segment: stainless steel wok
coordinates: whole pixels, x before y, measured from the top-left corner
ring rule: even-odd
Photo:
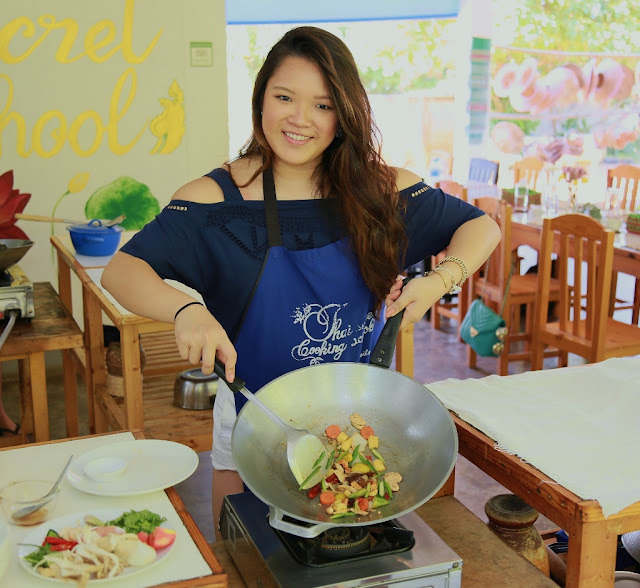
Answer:
[[[448,411],[435,395],[420,383],[402,374],[372,364],[352,363],[330,363],[301,368],[275,379],[256,393],[262,402],[292,426],[304,428],[321,436],[328,424],[337,424],[344,428],[350,424],[349,415],[355,411],[365,418],[380,439],[380,452],[385,459],[387,470],[399,472],[403,478],[400,489],[389,503],[366,517],[347,517],[331,520],[317,498],[309,499],[305,492],[299,490],[287,460],[285,435],[254,405],[247,403],[239,413],[232,434],[232,451],[241,477],[251,491],[271,507],[270,522],[273,526],[302,537],[313,537],[332,526],[361,526],[398,517],[415,509],[434,495],[446,481],[454,467],[458,450],[458,438],[454,423]],[[401,315],[388,322],[372,355],[372,363],[382,353],[390,363]],[[296,520],[287,521],[285,515]]]

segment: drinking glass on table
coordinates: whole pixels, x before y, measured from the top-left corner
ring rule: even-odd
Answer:
[[[529,204],[529,189],[527,183],[519,183],[515,185],[514,194],[514,199],[513,212],[527,212]]]
[[[603,223],[608,229],[613,230],[617,232],[621,230],[622,223],[627,212],[622,205],[622,194],[620,188],[614,187],[610,187],[606,189],[604,210],[602,211]]]
[[[608,213],[619,216],[622,212],[622,206],[621,193],[620,188],[614,187],[608,187],[606,191],[605,198],[605,209]]]
[[[551,218],[558,216],[559,212],[559,200],[556,188],[552,185],[548,185],[545,189],[542,194],[542,204],[544,211],[544,216]]]

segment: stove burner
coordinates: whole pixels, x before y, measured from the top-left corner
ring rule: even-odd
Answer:
[[[369,547],[370,539],[369,532],[363,527],[336,527],[326,531],[320,535],[319,550],[330,559],[342,559],[361,552]]]
[[[413,531],[407,530],[397,519],[372,526],[361,526],[351,527],[343,526],[330,529],[316,537],[308,539],[274,529],[287,549],[294,559],[303,565],[311,567],[321,567],[334,565],[346,560],[353,561],[369,558],[384,554],[399,553],[412,549],[415,543]]]

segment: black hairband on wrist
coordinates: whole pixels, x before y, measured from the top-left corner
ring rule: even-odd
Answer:
[[[188,307],[194,305],[202,305],[202,303],[198,301],[193,301],[191,302],[186,304],[177,310],[177,311],[174,316],[174,323],[180,312],[181,312]]]

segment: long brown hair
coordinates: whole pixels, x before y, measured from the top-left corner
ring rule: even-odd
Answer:
[[[320,195],[325,198],[336,196],[341,216],[349,234],[351,246],[357,258],[364,281],[374,295],[376,313],[380,310],[383,301],[403,264],[407,241],[403,217],[396,185],[396,174],[382,159],[379,131],[373,119],[371,107],[351,52],[338,37],[320,28],[304,26],[290,30],[273,46],[256,78],[252,99],[253,134],[240,151],[240,156],[259,156],[263,162],[248,183],[273,164],[273,153],[262,130],[261,111],[267,83],[284,60],[289,57],[301,57],[317,65],[322,72],[338,118],[338,135],[323,154],[322,164],[314,173]]]

